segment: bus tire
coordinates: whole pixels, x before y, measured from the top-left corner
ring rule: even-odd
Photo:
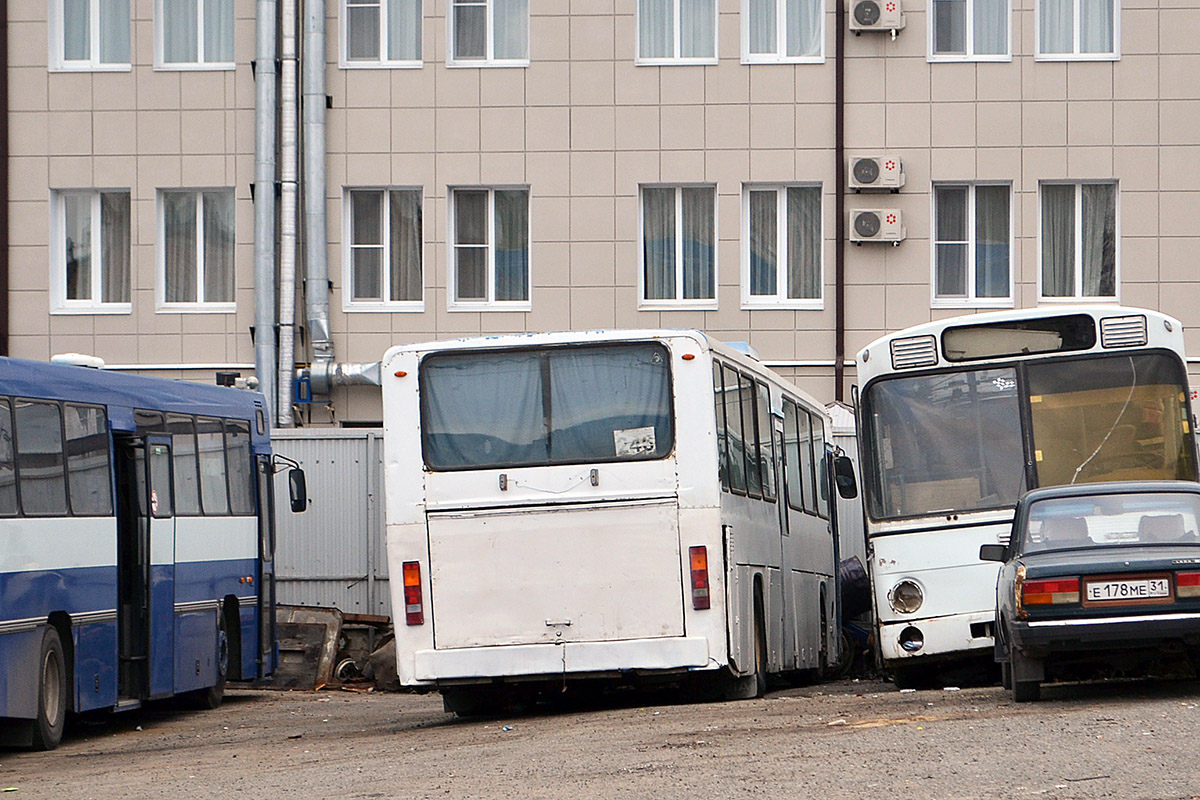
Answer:
[[[761,697],[767,692],[767,657],[764,626],[761,615],[756,614],[755,629],[755,670],[754,674],[755,686],[753,697]]]
[[[68,697],[67,670],[62,643],[58,632],[53,626],[46,626],[43,630],[38,669],[37,717],[32,723],[31,750],[53,750],[60,743],[65,725]]]
[[[212,686],[189,693],[186,697],[186,705],[199,710],[215,710],[221,706],[227,682],[229,667],[229,644],[223,614],[218,613],[218,640],[216,665],[217,669],[217,680]]]

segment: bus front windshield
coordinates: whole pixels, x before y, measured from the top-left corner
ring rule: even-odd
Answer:
[[[1188,421],[1183,368],[1177,358],[1165,353],[1143,353],[1032,361],[1019,365],[889,379],[868,387],[863,400],[867,443],[868,511],[875,520],[1012,507],[1031,479],[1036,487],[1115,480],[1196,479],[1194,445]],[[1021,410],[1026,409],[1033,451],[1025,453]]]
[[[665,346],[643,342],[597,346],[548,348],[535,350],[451,352],[431,355],[424,360],[420,370],[421,418],[425,463],[433,471],[658,459],[666,456],[673,448],[673,422],[669,357]]]

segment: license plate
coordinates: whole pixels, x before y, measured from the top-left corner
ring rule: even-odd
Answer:
[[[1087,601],[1122,601],[1170,597],[1170,585],[1169,578],[1159,578],[1096,581],[1088,583],[1086,587]]]

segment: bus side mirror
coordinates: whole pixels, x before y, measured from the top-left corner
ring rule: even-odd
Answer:
[[[834,479],[840,496],[844,499],[852,499],[858,494],[856,481],[851,460],[848,456],[839,456],[834,459]]]
[[[1006,561],[1006,553],[1007,547],[1002,544],[985,544],[980,547],[979,558],[984,561],[990,561],[1002,563]]]
[[[305,473],[300,467],[293,467],[288,472],[288,478],[291,512],[300,513],[307,509],[308,501]]]

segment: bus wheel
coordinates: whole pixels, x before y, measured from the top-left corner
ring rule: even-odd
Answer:
[[[37,717],[33,723],[31,747],[35,750],[51,750],[58,746],[63,734],[67,705],[67,671],[60,637],[55,627],[47,626],[44,630],[40,651],[37,708]]]
[[[218,614],[218,641],[216,665],[217,671],[216,682],[210,687],[189,693],[186,699],[190,707],[202,710],[215,710],[221,706],[227,681],[229,662],[229,650],[228,641],[223,614]]]
[[[767,658],[764,627],[761,617],[756,614],[755,633],[755,692],[754,697],[761,697],[767,692]]]

